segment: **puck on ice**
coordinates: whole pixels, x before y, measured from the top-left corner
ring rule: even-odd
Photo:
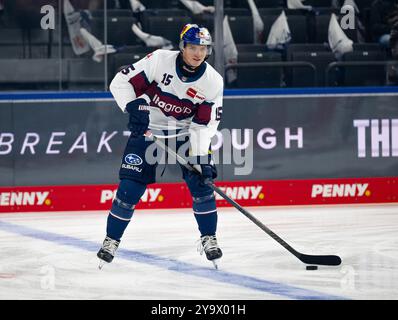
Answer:
[[[318,266],[306,266],[306,270],[317,270],[318,268]]]

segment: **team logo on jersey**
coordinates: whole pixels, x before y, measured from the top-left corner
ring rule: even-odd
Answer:
[[[155,94],[152,100],[154,104],[165,112],[165,114],[175,116],[176,118],[181,115],[187,116],[191,115],[192,111],[192,108],[188,106],[181,106],[170,103],[168,101],[173,102],[171,99],[166,96],[161,97],[157,94]]]
[[[203,95],[195,89],[191,87],[187,89],[186,93],[187,95],[195,100],[199,100],[199,102],[201,102],[205,100],[205,96]]]
[[[131,165],[137,165],[137,166],[142,164],[143,162],[142,158],[135,154],[127,154],[125,158],[125,162]]]

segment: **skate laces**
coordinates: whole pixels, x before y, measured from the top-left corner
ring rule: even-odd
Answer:
[[[212,236],[207,236],[201,237],[198,241],[198,249],[197,249],[201,256],[204,253],[202,252],[206,252],[219,249],[217,242],[216,236],[214,235]]]
[[[102,249],[107,252],[114,256],[115,253],[118,247],[119,243],[119,241],[114,240],[108,237],[106,237],[103,244]]]

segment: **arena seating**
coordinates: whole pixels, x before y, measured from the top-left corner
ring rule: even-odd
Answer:
[[[237,71],[237,82],[236,84],[238,88],[267,88],[280,87],[282,80],[282,67],[262,67],[257,66],[255,67],[251,67],[239,68]],[[248,62],[278,62],[282,61],[281,53],[276,52],[246,51],[240,51],[238,57],[238,61],[243,63]]]
[[[315,6],[313,11],[287,9],[286,0],[254,0],[264,24],[263,40],[261,44],[254,44],[253,20],[247,0],[224,0],[224,14],[228,15],[228,20],[238,52],[238,63],[286,62],[286,66],[264,67],[240,67],[236,69],[238,77],[234,83],[227,84],[227,88],[294,87],[327,86],[362,86],[386,84],[386,65],[376,65],[371,63],[390,60],[389,52],[376,43],[372,42],[369,32],[369,26],[371,19],[369,8],[371,0],[356,1],[361,11],[358,16],[365,28],[362,35],[356,30],[345,30],[346,35],[354,42],[354,51],[344,55],[340,62],[330,68],[330,64],[338,61],[328,45],[328,30],[331,12],[339,16],[339,9],[332,7],[332,0],[306,0],[304,4]],[[34,28],[19,27],[18,23],[0,24],[0,90],[18,89],[57,89],[61,85],[63,89],[70,90],[77,89],[102,90],[104,86],[105,67],[103,62],[99,63],[92,60],[93,51],[78,56],[74,53],[63,18],[62,37],[59,30],[45,30]],[[156,48],[148,48],[131,30],[132,23],[140,23],[142,30],[150,34],[161,36],[172,41],[174,48],[178,47],[178,32],[185,23],[199,23],[207,26],[214,33],[213,13],[193,14],[178,0],[140,0],[148,8],[139,14],[133,13],[130,8],[114,8],[107,10],[107,41],[118,49],[117,53],[108,56],[107,81],[124,65],[134,63]],[[265,44],[272,25],[283,10],[285,11],[291,33],[291,41],[283,49],[269,50]],[[91,10],[90,32],[104,43],[104,11],[100,9]],[[302,62],[310,64],[315,68],[315,72],[308,67],[287,65]],[[353,66],[348,64],[355,61],[369,62],[370,65]],[[214,0],[199,0],[204,6],[212,5]],[[30,70],[26,72],[16,72],[11,76],[13,70]],[[208,59],[209,64],[214,62],[214,55]],[[12,21],[9,16],[5,21]],[[58,59],[63,58],[62,64]]]
[[[343,83],[347,86],[354,86],[377,85],[384,85],[386,78],[385,66],[371,66],[366,64],[359,66],[348,66],[343,69],[344,74]],[[343,62],[352,62],[359,61],[363,62],[372,61],[382,61],[386,59],[386,55],[385,52],[379,49],[377,50],[360,50],[360,49],[353,52],[347,53],[343,56]]]

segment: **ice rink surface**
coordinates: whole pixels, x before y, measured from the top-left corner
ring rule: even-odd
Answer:
[[[137,299],[141,300],[164,299],[206,299],[268,300],[281,299],[398,299],[398,205],[374,205],[369,206],[336,206],[257,208],[246,208],[255,216],[297,250],[309,254],[338,254],[343,260],[342,265],[335,267],[320,266],[318,270],[306,271],[305,265],[235,209],[219,209],[218,239],[224,255],[219,264],[219,270],[215,270],[210,262],[196,251],[199,235],[194,217],[190,210],[137,210],[123,237],[114,261],[99,270],[96,254],[105,236],[107,212],[73,212],[0,214],[0,299]]]

